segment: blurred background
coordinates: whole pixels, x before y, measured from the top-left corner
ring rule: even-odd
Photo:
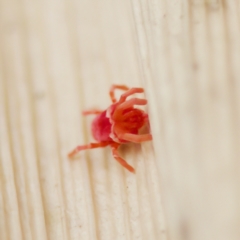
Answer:
[[[97,239],[104,240],[120,239],[183,240],[240,240],[240,234],[240,163],[240,129],[239,125],[240,111],[240,35],[239,0],[191,0],[187,1],[161,0],[105,0],[101,1],[91,0],[0,0],[0,240],[25,240]],[[136,175],[126,171],[112,157],[109,148],[81,152],[72,162],[66,156],[75,146],[94,141],[90,132],[92,116],[82,117],[82,110],[93,108],[105,109],[110,105],[109,90],[112,84],[125,84],[130,87],[143,87],[148,101],[147,110],[149,114],[153,141],[140,144],[129,144],[122,149],[121,154],[136,170]]]

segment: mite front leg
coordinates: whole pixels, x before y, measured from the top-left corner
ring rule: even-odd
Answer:
[[[134,106],[135,105],[145,105],[147,104],[147,100],[145,99],[133,98],[131,99],[130,99],[126,101],[125,101],[118,106],[117,105],[117,109],[123,109],[123,110]]]
[[[121,145],[117,144],[112,144],[111,146],[113,157],[125,168],[129,171],[133,173],[135,173],[135,169],[130,165],[122,158],[120,157],[118,151],[118,147]]]
[[[86,145],[82,145],[78,146],[72,151],[68,154],[68,157],[71,158],[75,155],[80,151],[90,149],[104,147],[110,144],[109,142],[100,142],[98,143],[91,143]]]
[[[124,102],[128,96],[132,95],[136,93],[143,93],[144,91],[144,89],[142,88],[132,88],[130,89],[123,94],[121,96],[119,102],[120,103]]]
[[[119,138],[130,142],[139,143],[152,140],[152,135],[150,134],[145,134],[139,135],[128,133],[125,133],[117,135],[118,137]]]
[[[123,85],[112,85],[112,86],[109,93],[112,101],[114,104],[116,101],[116,99],[114,91],[117,89],[127,91],[129,88],[127,86]]]
[[[135,105],[145,105],[147,104],[147,100],[145,99],[134,98],[130,99],[124,102],[119,105],[117,105],[117,106],[112,117],[114,119],[119,119],[122,115],[122,114],[125,109],[133,107]]]

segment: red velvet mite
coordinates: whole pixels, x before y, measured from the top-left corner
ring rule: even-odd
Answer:
[[[82,145],[78,146],[68,155],[70,158],[80,151],[83,150],[101,147],[110,146],[112,150],[113,157],[124,167],[131,172],[135,172],[134,168],[131,166],[123,159],[119,156],[118,149],[121,144],[130,143],[128,142],[140,143],[146,141],[152,140],[152,136],[150,133],[146,134],[139,135],[138,133],[140,129],[145,125],[149,125],[148,114],[141,110],[134,107],[134,105],[146,105],[148,100],[136,98],[126,99],[130,96],[136,93],[142,93],[144,92],[143,88],[129,88],[123,85],[113,85],[110,90],[110,95],[112,103],[106,110],[102,111],[98,110],[94,110],[84,111],[82,115],[97,114],[93,121],[91,129],[93,136],[98,143],[91,143],[86,145]],[[117,88],[118,89],[126,91],[121,96],[117,102],[116,100],[114,92]]]

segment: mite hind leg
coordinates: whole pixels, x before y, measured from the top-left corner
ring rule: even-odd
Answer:
[[[108,143],[110,142],[100,142],[98,143],[92,143],[85,145],[80,145],[78,146],[69,153],[68,156],[70,158],[74,157],[79,151],[90,149],[104,147],[110,144]]]
[[[122,158],[120,156],[118,152],[118,150],[119,144],[112,144],[111,146],[112,152],[112,154],[115,159],[116,160],[125,168],[129,171],[133,173],[135,173],[135,169],[130,165]]]
[[[97,115],[102,113],[104,111],[96,109],[92,109],[90,110],[86,110],[81,113],[84,115],[89,115],[93,114]]]

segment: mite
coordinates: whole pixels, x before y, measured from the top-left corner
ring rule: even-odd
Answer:
[[[83,115],[96,114],[91,126],[92,134],[94,138],[97,142],[78,146],[71,152],[67,155],[71,158],[80,151],[88,149],[110,146],[111,148],[113,157],[124,167],[131,172],[135,172],[134,168],[127,163],[123,158],[121,158],[118,152],[118,149],[121,144],[125,144],[130,142],[139,143],[146,141],[152,140],[152,136],[150,133],[146,134],[139,134],[139,130],[145,125],[149,126],[148,114],[142,110],[135,108],[135,105],[147,105],[147,99],[134,98],[126,99],[130,96],[136,93],[142,93],[144,92],[143,88],[129,88],[123,85],[113,85],[109,92],[112,103],[106,110],[102,111],[95,109],[83,112]],[[115,90],[118,89],[125,91],[120,97],[120,98],[117,102],[115,95]]]

